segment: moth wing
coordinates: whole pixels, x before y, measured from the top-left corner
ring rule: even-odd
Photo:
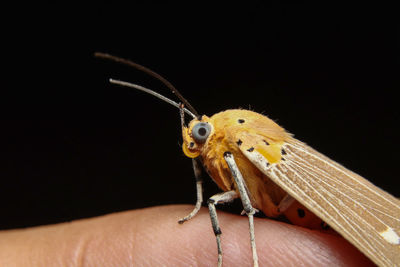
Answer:
[[[380,189],[362,177],[348,170],[341,165],[331,160],[298,140],[292,138],[282,145],[282,159],[276,163],[271,163],[256,149],[250,150],[243,146],[239,147],[242,152],[255,166],[289,194],[323,220],[377,264],[381,266],[398,266],[400,262],[400,200]]]

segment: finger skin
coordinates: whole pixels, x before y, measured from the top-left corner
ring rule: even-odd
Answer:
[[[181,225],[176,222],[191,211],[192,206],[184,205],[175,205],[150,208],[111,214],[95,218],[75,221],[61,224],[0,232],[0,266],[215,266],[217,261],[217,251],[215,238],[211,226],[207,209],[203,208],[195,218]],[[260,266],[374,266],[371,262],[341,237],[310,230],[266,219],[255,219],[256,240]],[[247,217],[218,212],[222,233],[222,242],[224,266],[251,266],[252,262],[250,249]]]

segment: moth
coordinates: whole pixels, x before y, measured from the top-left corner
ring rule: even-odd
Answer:
[[[109,59],[132,66],[149,74],[163,82],[182,101],[181,105],[151,90],[136,84],[110,79],[111,83],[138,89],[153,95],[180,109],[183,142],[182,148],[185,155],[192,159],[197,188],[197,201],[193,211],[178,222],[183,223],[194,217],[201,207],[203,201],[202,190],[201,165],[223,192],[213,196],[207,201],[213,230],[216,237],[218,252],[218,266],[222,266],[221,232],[215,206],[240,198],[244,209],[243,213],[248,216],[250,237],[254,266],[258,266],[258,261],[254,230],[254,215],[259,209],[269,217],[277,217],[283,213],[292,223],[314,229],[324,229],[329,225],[379,266],[391,266],[400,265],[400,200],[377,187],[362,177],[323,155],[295,138],[272,120],[265,116],[249,110],[237,109],[227,110],[211,116],[199,115],[186,99],[163,77],[147,68],[128,60],[101,53],[96,53],[97,57]],[[185,113],[192,117],[189,124],[185,125]]]

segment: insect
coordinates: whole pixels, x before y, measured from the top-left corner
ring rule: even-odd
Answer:
[[[249,221],[250,240],[254,266],[258,266],[258,261],[254,230],[254,215],[259,209],[271,218],[283,214],[293,223],[311,228],[324,229],[328,224],[379,266],[391,266],[400,265],[400,200],[382,190],[355,173],[349,170],[296,139],[268,117],[249,110],[235,109],[223,111],[210,117],[200,115],[180,94],[171,84],[158,74],[142,66],[127,60],[101,53],[96,53],[97,57],[104,58],[127,64],[150,74],[164,83],[183,103],[179,104],[151,90],[138,85],[117,80],[110,79],[111,83],[138,89],[153,95],[179,108],[180,112],[183,142],[182,147],[184,154],[192,159],[197,187],[197,202],[192,212],[178,222],[182,223],[189,220],[197,214],[203,202],[202,191],[201,164],[223,192],[212,196],[207,202],[218,249],[218,266],[222,266],[221,232],[215,206],[240,198]],[[193,118],[189,124],[185,125],[185,113]]]

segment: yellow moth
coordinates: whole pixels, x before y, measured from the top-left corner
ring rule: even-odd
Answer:
[[[161,76],[142,66],[127,60],[101,53],[96,53],[97,57],[105,58],[133,66],[150,74],[160,80],[178,96],[183,104],[179,104],[139,85],[111,79],[112,83],[139,89],[158,97],[180,109],[183,141],[182,148],[185,155],[193,159],[193,165],[197,182],[197,201],[194,210],[178,222],[182,223],[194,217],[202,205],[202,181],[200,177],[201,164],[223,192],[213,196],[208,201],[208,205],[213,229],[217,240],[218,252],[218,266],[222,266],[221,232],[218,221],[215,205],[231,201],[239,197],[243,203],[244,213],[249,217],[250,240],[253,256],[253,265],[258,267],[258,261],[254,231],[253,215],[260,210],[270,217],[275,217],[283,213],[292,223],[314,229],[324,229],[328,224],[379,266],[400,266],[400,200],[382,190],[355,173],[349,170],[296,139],[268,117],[249,110],[237,109],[227,110],[209,117],[199,115],[196,111],[179,93],[172,85]],[[183,113],[189,114],[193,119],[186,127]]]

